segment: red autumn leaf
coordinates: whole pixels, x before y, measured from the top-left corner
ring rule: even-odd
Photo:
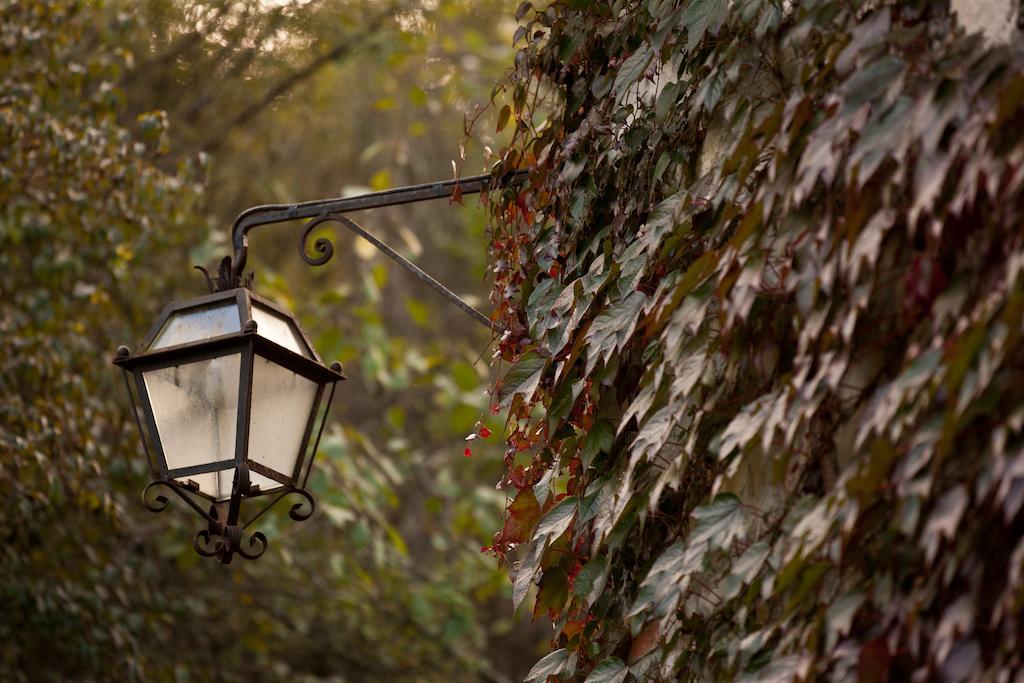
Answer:
[[[463,456],[469,458],[467,457],[471,457],[472,453],[471,448],[467,447],[466,447],[463,453]]]
[[[492,431],[485,426],[480,428],[479,433],[480,437],[484,438],[488,438],[492,435]]]
[[[508,509],[508,514],[505,523],[496,540],[496,544],[513,543],[520,543],[528,541],[541,514],[541,509],[540,505],[531,489],[525,489],[519,492]]]
[[[509,480],[516,488],[521,490],[533,485],[534,481],[531,481],[530,473],[528,469],[522,465],[516,465],[509,474]]]

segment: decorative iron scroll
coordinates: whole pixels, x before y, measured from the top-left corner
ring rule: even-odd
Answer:
[[[312,266],[323,266],[333,257],[335,249],[333,244],[328,238],[322,237],[317,239],[313,245],[313,249],[319,256],[311,256],[307,249],[307,243],[312,232],[321,224],[334,220],[328,213],[307,223],[300,237],[298,246],[300,256],[304,262]]]
[[[287,495],[296,494],[305,499],[292,505],[288,513],[290,518],[296,521],[307,521],[315,512],[315,498],[303,488],[290,487],[281,492],[268,504],[246,522],[240,523],[241,504],[249,487],[248,469],[243,463],[236,467],[231,499],[225,503],[211,505],[207,512],[193,497],[191,488],[173,479],[156,480],[147,485],[142,493],[143,503],[151,512],[161,512],[168,507],[170,500],[165,494],[153,492],[160,486],[170,490],[183,500],[207,522],[207,527],[197,531],[193,539],[193,548],[201,557],[216,558],[223,564],[230,563],[235,555],[251,560],[256,559],[265,553],[269,545],[267,537],[259,530],[247,535],[246,529],[276,503]],[[222,508],[226,506],[226,519],[221,519]]]

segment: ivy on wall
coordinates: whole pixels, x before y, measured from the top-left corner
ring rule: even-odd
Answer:
[[[519,50],[498,125],[515,131],[497,170],[532,167],[529,185],[491,197],[495,319],[504,327],[498,356],[512,364],[495,390],[495,404],[507,410],[506,521],[489,549],[511,568],[515,599],[555,624],[552,651],[534,666],[528,679],[623,680],[1006,680],[1024,664],[1024,514],[1024,54],[1019,46],[991,46],[958,30],[943,1],[638,0],[597,3],[568,0],[519,10]]]

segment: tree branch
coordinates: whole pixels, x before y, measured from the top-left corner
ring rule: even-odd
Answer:
[[[351,39],[336,45],[329,51],[321,55],[305,66],[289,74],[268,89],[263,96],[251,103],[222,126],[199,147],[206,152],[211,152],[223,145],[229,132],[251,121],[275,101],[300,83],[310,78],[326,65],[351,53],[360,45],[359,41]],[[366,32],[372,34],[378,30],[386,17],[392,12],[390,7],[385,11],[378,14],[371,20]]]

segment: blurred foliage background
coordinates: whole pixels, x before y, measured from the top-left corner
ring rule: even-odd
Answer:
[[[138,502],[148,476],[119,376],[108,363],[117,344],[137,342],[165,303],[206,292],[193,264],[209,265],[227,250],[227,230],[235,214],[252,204],[297,201],[451,177],[463,137],[463,123],[511,62],[512,4],[503,0],[435,0],[274,2],[251,0],[0,3],[0,392],[0,678],[7,680],[507,680],[522,676],[545,637],[508,611],[509,581],[480,550],[499,526],[505,498],[493,487],[502,470],[497,442],[474,440],[472,458],[463,458],[463,437],[488,418],[489,334],[370,248],[339,233],[335,259],[318,271],[303,265],[294,252],[299,226],[254,233],[250,261],[257,273],[256,290],[294,309],[325,359],[345,362],[350,379],[339,393],[311,484],[320,506],[313,520],[297,526],[278,512],[263,523],[272,547],[259,562],[222,566],[201,560],[189,546],[197,519],[180,504],[155,517]],[[359,215],[361,222],[461,294],[480,304],[486,294],[484,218],[474,197],[461,206],[438,202]],[[465,173],[480,172],[484,145],[502,144],[483,135],[465,152]]]

